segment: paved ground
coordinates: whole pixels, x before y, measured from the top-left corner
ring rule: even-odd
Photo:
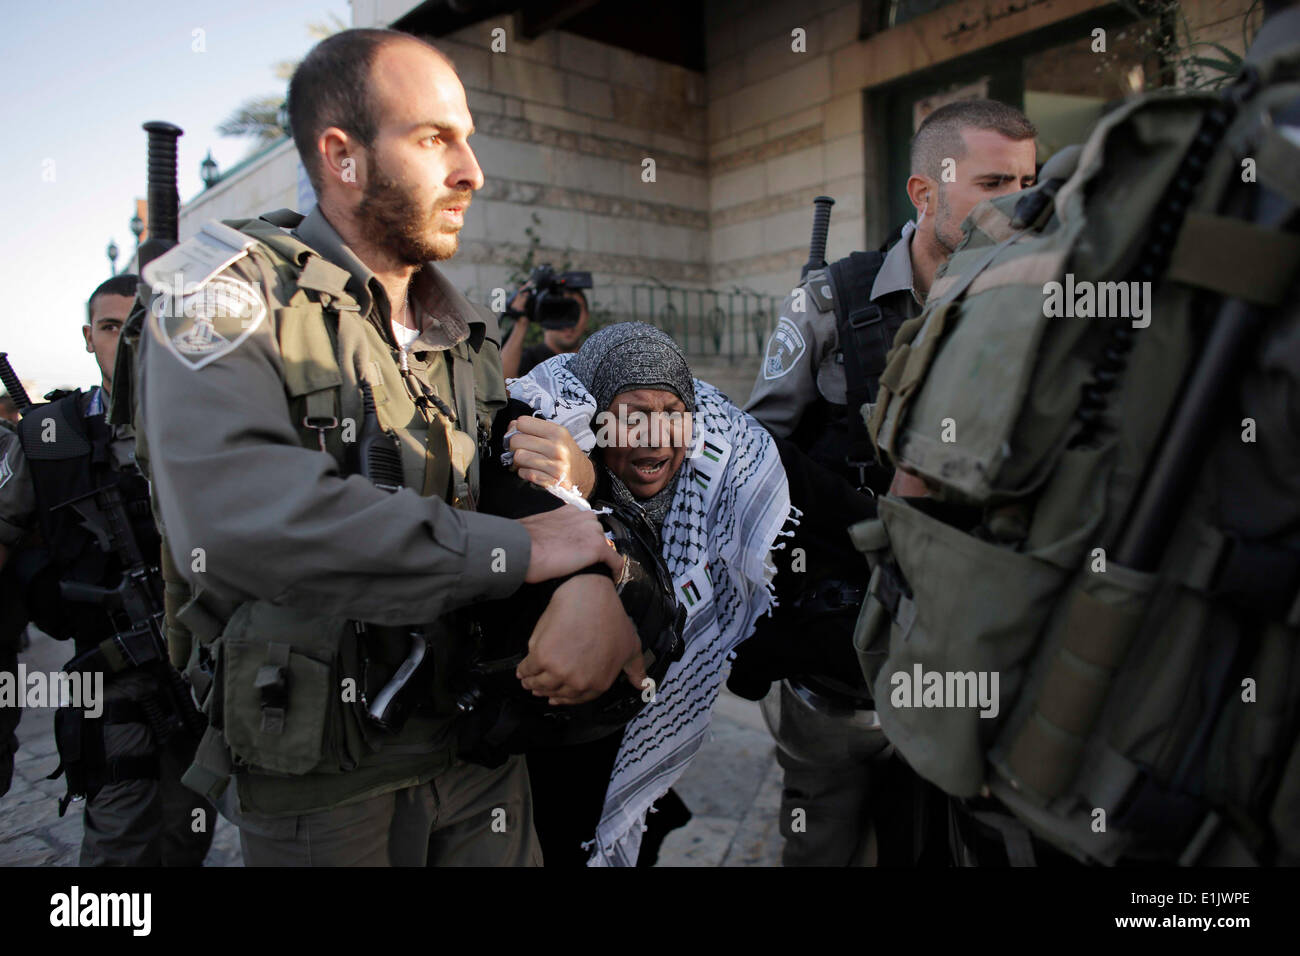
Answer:
[[[715,708],[711,737],[674,787],[694,814],[688,825],[669,834],[660,850],[659,866],[779,866],[783,841],[777,826],[781,791],[781,770],[776,761],[773,740],[764,723],[757,704],[731,695],[724,689]]]
[[[659,866],[779,866],[782,840],[776,826],[781,780],[772,742],[756,705],[724,692],[715,710],[712,735],[675,787],[695,816],[686,827],[672,832],[661,847]],[[82,832],[80,806],[72,803],[63,819],[58,818],[57,799],[65,790],[64,781],[43,779],[59,764],[54,741],[53,709],[25,710],[18,731],[20,744],[11,791],[0,800],[0,866],[73,866],[77,863]],[[38,633],[30,648],[20,655],[29,670],[56,671],[70,655],[70,647]],[[219,819],[206,866],[241,866],[237,832],[225,819]]]

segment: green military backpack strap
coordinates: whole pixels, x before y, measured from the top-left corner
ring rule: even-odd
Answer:
[[[340,426],[340,391],[342,380],[337,358],[337,315],[343,311],[360,311],[357,302],[345,289],[349,273],[319,256],[315,251],[285,230],[297,225],[304,217],[285,208],[257,219],[224,221],[226,225],[257,239],[261,245],[253,248],[266,256],[276,275],[289,287],[297,289],[286,306],[278,309],[274,319],[284,368],[285,386],[293,418],[305,447],[327,451],[342,464],[344,457]]]
[[[1260,195],[1293,212],[1300,197],[1300,147],[1284,131],[1300,101],[1300,47],[1293,46],[1246,70],[1224,95],[1162,93],[1135,98],[1100,119],[1070,176],[977,207],[965,224],[966,238],[937,278],[924,313],[900,328],[874,404],[862,407],[875,443],[895,464],[926,478],[932,498],[881,498],[878,517],[850,532],[874,569],[854,640],[887,736],[917,771],[957,798],[996,797],[1032,834],[1088,861],[1300,862],[1300,534],[1294,516],[1300,496],[1300,443],[1286,409],[1300,390],[1294,346],[1300,325],[1294,285],[1300,270],[1300,236],[1250,212]],[[1206,329],[1231,306],[1257,316],[1264,331],[1200,428],[1217,444],[1183,474],[1159,552],[1126,567],[1134,526],[1163,485],[1152,484],[1199,378],[1212,364]]]

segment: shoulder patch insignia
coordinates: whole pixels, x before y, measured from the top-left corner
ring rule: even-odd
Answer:
[[[781,377],[791,370],[806,350],[806,343],[800,331],[790,319],[782,315],[770,338],[763,362],[763,375],[766,380],[773,380]]]
[[[158,331],[174,355],[192,369],[199,369],[234,349],[255,330],[267,313],[261,294],[249,284],[231,276],[219,274],[246,255],[258,240],[214,219],[203,224],[197,234],[156,259],[145,268],[143,276],[153,295],[149,308],[158,325]]]
[[[3,457],[0,457],[0,488],[3,488],[9,481],[13,477],[14,471],[13,467],[10,463],[8,449],[5,449]]]
[[[252,334],[265,318],[267,310],[260,294],[247,283],[229,276],[219,276],[179,299],[162,292],[154,298],[151,308],[158,325],[158,331],[172,353],[192,370],[200,369],[233,350]]]

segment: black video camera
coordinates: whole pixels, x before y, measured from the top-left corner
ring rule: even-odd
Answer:
[[[591,273],[584,271],[570,271],[557,273],[549,263],[535,267],[528,280],[532,286],[520,313],[532,321],[539,323],[543,329],[558,330],[573,328],[580,319],[581,303],[565,294],[566,290],[593,288]]]

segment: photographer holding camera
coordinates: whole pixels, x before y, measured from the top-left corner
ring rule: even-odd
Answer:
[[[511,332],[501,351],[503,371],[507,379],[525,375],[537,365],[558,354],[576,352],[582,344],[589,320],[588,302],[582,290],[592,288],[591,272],[557,272],[547,263],[535,269],[513,298],[504,314],[515,319]],[[543,330],[542,341],[525,349],[523,344],[531,321],[538,322]]]

